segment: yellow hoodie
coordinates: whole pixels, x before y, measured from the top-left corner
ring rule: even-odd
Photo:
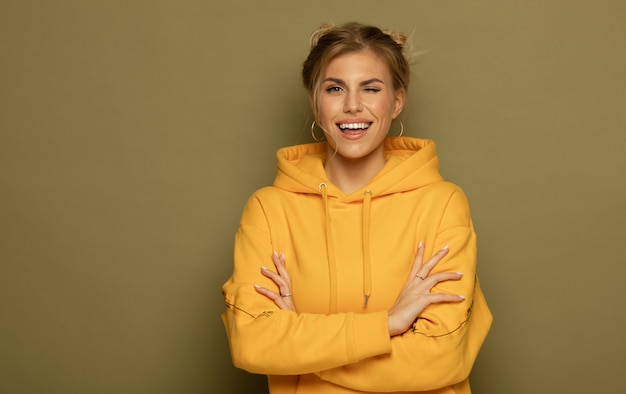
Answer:
[[[476,255],[475,236],[466,198],[460,188],[443,180],[439,173],[435,145],[432,141],[405,137],[385,140],[386,165],[370,183],[360,190],[347,195],[329,182],[323,167],[327,149],[324,143],[293,146],[278,150],[278,173],[272,187],[263,188],[254,193],[246,204],[236,236],[233,274],[223,286],[226,309],[222,316],[228,335],[233,362],[238,367],[253,373],[267,374],[271,394],[401,392],[470,393],[468,377],[475,359],[491,325],[492,317],[476,278]],[[429,257],[447,244],[450,251],[432,272],[463,272],[461,281],[446,281],[435,286],[432,291],[464,295],[464,302],[431,305],[418,317],[411,331],[389,338],[387,311],[395,301],[409,274],[420,240],[425,244],[425,256]],[[270,300],[254,291],[254,283],[277,291],[276,284],[259,273],[262,265],[272,267],[271,256],[274,251],[285,254],[287,269],[292,279],[292,293],[297,312],[281,310]]]

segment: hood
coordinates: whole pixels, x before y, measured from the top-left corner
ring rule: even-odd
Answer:
[[[291,192],[321,194],[319,184],[324,183],[328,185],[327,192],[329,196],[342,198],[344,202],[358,201],[363,200],[363,195],[367,189],[371,194],[372,198],[416,189],[441,180],[439,172],[439,165],[434,142],[430,140],[405,137],[398,138],[387,138],[384,142],[384,147],[387,163],[377,176],[361,190],[355,192],[348,196],[333,185],[329,184],[323,165],[327,155],[327,146],[326,142],[299,145],[283,148],[277,151],[278,167],[278,172],[274,182],[274,186]]]
[[[278,161],[278,172],[274,182],[275,187],[294,193],[320,194],[324,206],[326,239],[330,277],[330,312],[336,311],[337,302],[336,263],[329,213],[329,198],[335,198],[344,203],[362,203],[362,223],[355,223],[355,227],[361,227],[362,237],[364,308],[368,305],[372,284],[370,250],[370,215],[372,201],[381,196],[414,190],[442,180],[439,171],[439,165],[434,142],[429,140],[406,137],[388,138],[384,141],[384,149],[387,162],[381,171],[363,188],[347,195],[328,181],[324,167],[327,154],[327,143],[316,143],[292,146],[280,149],[277,153]]]

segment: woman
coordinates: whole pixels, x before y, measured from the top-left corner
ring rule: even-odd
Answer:
[[[271,393],[354,393],[383,392],[470,393],[468,375],[492,321],[476,276],[475,236],[465,195],[458,187],[443,180],[438,171],[438,162],[433,141],[403,137],[388,137],[392,126],[401,135],[404,127],[397,121],[405,102],[410,72],[408,63],[402,52],[405,40],[402,34],[386,33],[375,27],[352,23],[339,27],[323,26],[311,37],[311,51],[303,66],[303,79],[309,94],[315,121],[310,130],[323,134],[327,141],[290,147],[278,150],[278,173],[272,186],[256,191],[246,205],[236,237],[234,272],[222,288],[227,308],[222,317],[227,330],[234,364],[252,373],[267,374]]]

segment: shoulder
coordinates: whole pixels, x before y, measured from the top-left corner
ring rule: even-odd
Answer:
[[[251,196],[249,200],[254,200],[263,203],[271,202],[281,197],[284,192],[281,189],[274,186],[266,186],[256,190]]]
[[[248,199],[245,208],[244,213],[252,211],[253,212],[272,210],[272,207],[279,206],[284,198],[285,191],[273,186],[267,186],[256,190]]]
[[[433,195],[433,197],[442,198],[448,200],[453,198],[466,200],[466,196],[462,188],[458,185],[454,183],[447,181],[443,180],[441,181],[434,182],[426,186],[427,192]]]
[[[442,201],[442,227],[456,227],[454,226],[471,227],[471,221],[472,223],[469,200],[461,187],[453,183],[442,181],[438,187],[440,190]]]
[[[302,207],[303,200],[296,198],[297,194],[274,186],[267,186],[257,190],[247,199],[241,220],[243,224],[253,222],[259,225],[266,225],[277,220],[284,220],[289,213],[299,209],[306,209]]]
[[[273,187],[268,186],[259,189],[252,193],[245,204],[240,221],[240,226],[246,226],[246,225],[258,227],[265,227],[267,224],[267,201],[272,201]]]
[[[462,217],[462,221],[466,222],[470,220],[470,207],[468,199],[464,191],[459,185],[446,181],[435,182],[427,186],[425,192],[425,199],[423,202],[430,201],[425,204],[432,209],[434,215]]]

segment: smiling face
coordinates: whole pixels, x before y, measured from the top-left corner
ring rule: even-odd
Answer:
[[[404,104],[405,94],[404,89],[394,90],[391,74],[386,64],[379,56],[368,50],[363,50],[342,55],[330,61],[321,76],[316,117],[318,124],[324,131],[329,144],[329,158],[331,152],[340,158],[351,160],[363,160],[364,164],[368,161],[375,160],[384,164],[383,142],[389,131],[392,122],[401,112]]]

